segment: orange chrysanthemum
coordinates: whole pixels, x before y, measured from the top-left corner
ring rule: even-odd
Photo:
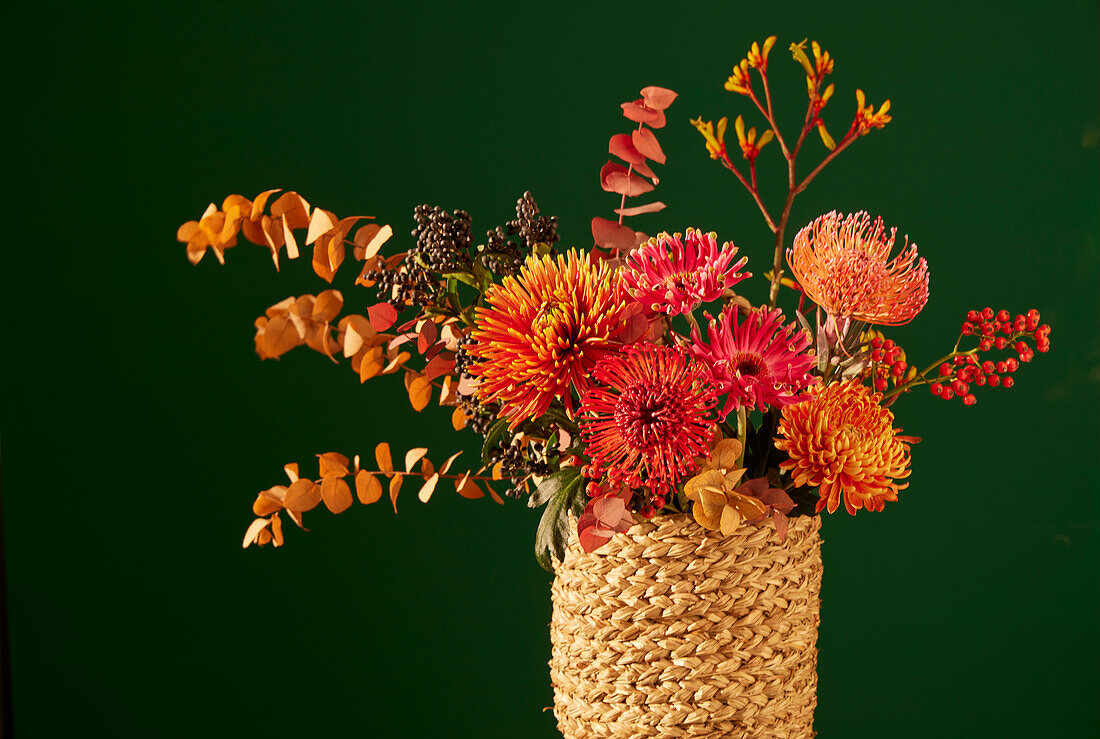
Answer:
[[[594,264],[588,254],[570,250],[566,256],[529,258],[517,277],[506,277],[502,284],[491,286],[486,292],[487,307],[479,307],[470,353],[476,360],[469,372],[481,381],[476,392],[482,401],[502,403],[501,415],[510,420],[511,429],[523,421],[543,415],[555,398],[560,398],[570,412],[575,407],[570,387],[582,395],[589,386],[589,376],[597,362],[615,351],[616,338],[623,329],[627,296],[618,273],[604,263]]]
[[[783,407],[775,446],[788,454],[789,459],[780,464],[780,469],[793,471],[795,486],[818,486],[820,498],[816,507],[818,512],[826,508],[831,513],[837,509],[843,496],[845,507],[853,515],[861,509],[881,511],[887,501],[897,501],[897,492],[909,485],[895,482],[909,475],[910,445],[920,439],[896,435],[893,413],[879,404],[881,397],[853,379],[845,382],[809,387],[807,401]]]
[[[845,216],[834,211],[820,217],[798,232],[787,254],[787,261],[799,284],[810,298],[836,319],[849,319],[882,325],[902,325],[908,323],[923,309],[928,299],[928,272],[926,260],[918,258],[916,246],[906,243],[899,254],[890,261],[890,253],[894,247],[896,228],[886,238],[881,218],[872,221],[865,211]]]

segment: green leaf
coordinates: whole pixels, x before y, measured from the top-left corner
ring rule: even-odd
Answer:
[[[545,477],[530,496],[528,502],[528,507],[535,508],[543,505],[559,492],[580,473],[578,467],[563,467],[549,476]]]
[[[575,505],[581,490],[582,479],[579,467],[566,467],[551,477],[557,479],[558,490],[551,496],[538,525],[535,543],[535,556],[540,565],[549,572],[553,572],[552,558],[563,559],[569,536],[569,511]]]
[[[446,272],[441,275],[446,278],[460,281],[477,289],[481,290],[477,278],[471,273],[464,271],[455,271],[451,272]]]
[[[550,254],[552,249],[551,243],[538,242],[533,245],[532,250],[535,257],[542,258]]]
[[[483,294],[493,282],[493,276],[485,269],[480,260],[473,261],[473,274],[477,282],[471,284]]]
[[[503,435],[507,429],[508,423],[507,419],[500,419],[493,424],[485,438],[482,449],[481,458],[483,466],[490,464],[489,454],[492,448]]]

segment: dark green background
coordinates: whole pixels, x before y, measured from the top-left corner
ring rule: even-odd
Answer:
[[[771,257],[767,231],[734,178],[708,159],[688,117],[749,114],[747,101],[720,85],[753,40],[780,34],[772,64],[783,123],[793,122],[805,103],[802,74],[783,49],[807,34],[835,56],[837,92],[825,115],[838,137],[851,119],[857,85],[876,103],[889,96],[896,120],[844,153],[797,202],[792,222],[801,225],[827,209],[868,209],[912,236],[931,267],[932,300],[917,321],[894,334],[922,364],[948,349],[967,308],[1039,308],[1053,327],[1053,350],[1019,372],[1014,390],[981,392],[973,409],[918,394],[895,405],[901,426],[925,440],[914,450],[912,485],[884,514],[827,518],[817,726],[823,737],[1086,736],[1100,724],[1100,507],[1098,503],[1098,15],[1095,1],[1030,3],[727,3],[478,5],[440,4],[197,3],[184,6],[7,4],[1,12],[6,95],[3,400],[3,488],[15,725],[17,736],[555,736],[548,673],[549,582],[530,552],[536,512],[441,494],[424,507],[407,491],[398,517],[381,505],[335,517],[317,510],[282,550],[239,550],[255,491],[281,481],[283,463],[324,451],[367,452],[378,442],[430,447],[437,459],[474,441],[450,433],[445,411],[410,412],[397,379],[360,386],[350,369],[303,350],[264,364],[252,352],[252,320],[271,302],[324,288],[304,259],[275,274],[265,250],[247,244],[192,268],[174,238],[176,227],[227,195],[288,187],[340,215],[373,214],[396,227],[395,247],[408,246],[412,206],[423,201],[471,211],[477,234],[511,217],[514,199],[526,188],[561,221],[565,243],[587,246],[589,219],[615,206],[596,181],[609,135],[628,129],[617,107],[649,83],[680,92],[661,140],[669,157],[658,194],[670,207],[636,222],[648,231],[698,226],[738,242],[758,274]],[[781,179],[774,143],[760,164],[772,200]],[[336,280],[354,306],[372,302],[349,271]]]

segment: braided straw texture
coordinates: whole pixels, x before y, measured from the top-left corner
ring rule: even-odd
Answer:
[[[816,703],[817,637],[822,570],[818,516],[792,517],[787,541],[779,544],[773,525],[743,525],[738,533],[725,538],[703,530],[689,515],[679,514],[634,526],[591,555],[582,551],[574,535],[552,585],[551,660],[549,664],[555,695],[554,712],[564,738],[601,737],[640,739],[651,737],[766,737],[773,739],[813,737],[813,714]]]

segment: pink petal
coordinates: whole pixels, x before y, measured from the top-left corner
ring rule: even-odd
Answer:
[[[609,172],[604,182],[603,189],[630,197],[634,197],[652,191],[655,187],[640,176],[623,172]]]
[[[666,163],[666,156],[652,131],[648,129],[641,129],[634,131],[631,135],[632,143],[637,151],[644,156],[660,164]]]
[[[659,110],[655,110],[644,105],[644,99],[640,98],[635,101],[621,104],[624,116],[630,120],[641,123],[647,124],[657,128],[663,127],[664,123],[664,116],[663,112]],[[659,121],[660,125],[656,125]]]
[[[664,209],[666,206],[662,201],[656,201],[651,203],[634,207],[618,208],[614,210],[615,213],[624,216],[631,216],[648,213],[657,212]]]
[[[657,110],[662,110],[666,109],[671,105],[678,95],[673,91],[669,89],[657,86],[648,86],[640,90],[646,105],[651,108]]]
[[[634,146],[631,135],[626,134],[617,134],[612,136],[609,142],[609,153],[631,164],[637,165],[644,164],[646,158]]]
[[[631,249],[635,243],[635,232],[628,227],[600,217],[594,217],[591,225],[593,237],[596,245],[623,251]]]

